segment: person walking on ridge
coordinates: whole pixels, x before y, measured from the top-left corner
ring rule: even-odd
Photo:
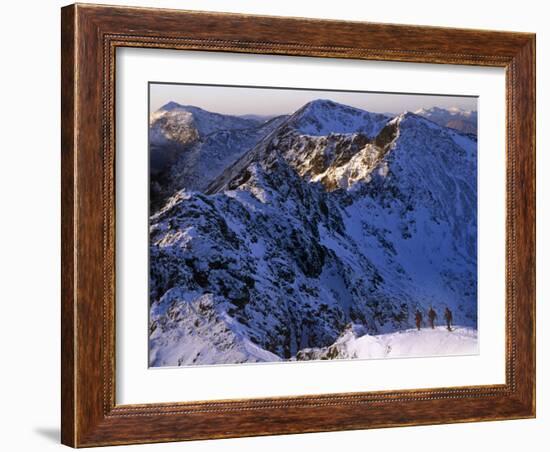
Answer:
[[[422,315],[420,311],[417,308],[415,315],[415,319],[417,330],[420,330],[421,328],[422,319]]]
[[[445,318],[447,325],[447,327],[448,331],[452,331],[451,325],[452,321],[452,314],[451,310],[447,307],[446,306],[445,313]]]
[[[433,307],[430,307],[430,309],[428,313],[429,321],[431,328],[433,329],[435,328],[435,324],[434,323],[437,316],[436,312],[434,311]]]

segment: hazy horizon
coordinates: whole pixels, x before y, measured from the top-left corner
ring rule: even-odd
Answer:
[[[169,102],[176,102],[183,105],[193,105],[212,112],[237,116],[248,115],[273,116],[292,113],[308,102],[317,99],[328,99],[372,112],[397,114],[406,111],[415,111],[421,108],[459,108],[465,110],[477,111],[477,97],[469,96],[391,93],[341,91],[293,88],[276,88],[205,85],[149,83],[150,112],[154,112]]]

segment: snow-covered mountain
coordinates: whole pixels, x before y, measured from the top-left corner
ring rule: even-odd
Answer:
[[[192,190],[202,190],[225,168],[256,144],[258,140],[278,126],[286,117],[278,117],[265,121],[209,112],[197,107],[180,105],[174,102],[170,102],[150,115],[149,141],[150,153],[151,201],[153,209],[158,208],[168,197],[181,188]]]
[[[233,165],[228,166],[226,170],[206,188],[206,193],[213,193],[227,188],[230,181],[234,184],[234,178],[254,160],[266,160],[275,148],[301,177],[311,182],[321,181],[327,189],[338,188],[338,184],[352,184],[355,179],[361,178],[361,173],[370,172],[376,159],[376,151],[382,147],[381,140],[389,140],[388,134],[391,134],[392,126],[386,127],[390,118],[384,115],[368,112],[327,100],[317,100],[308,103],[284,120],[272,135],[268,136]]]
[[[476,139],[408,112],[392,119],[322,99],[309,103],[288,117],[281,117],[251,128],[210,131],[210,135],[224,136],[221,147],[193,145],[198,163],[217,152],[231,152],[233,157],[216,163],[216,176],[205,178],[199,189],[193,177],[177,178],[177,170],[172,170],[181,187],[150,218],[150,366],[227,363],[299,359],[308,349],[321,353],[339,341],[351,325],[369,335],[390,334],[413,327],[415,309],[425,312],[432,305],[441,316],[445,306],[452,308],[455,324],[476,329],[477,321],[477,232]],[[225,145],[233,132],[236,138],[255,136],[239,145]],[[189,134],[179,131],[185,142]]]
[[[287,125],[303,135],[322,136],[337,133],[362,133],[371,136],[376,136],[385,123],[389,118],[382,114],[372,113],[353,107],[341,104],[330,100],[323,99],[319,99],[307,103],[290,117]]]
[[[433,107],[428,109],[419,109],[414,113],[424,117],[425,117],[440,125],[458,130],[465,133],[477,134],[477,111],[464,110],[455,107],[447,109],[437,107]]]

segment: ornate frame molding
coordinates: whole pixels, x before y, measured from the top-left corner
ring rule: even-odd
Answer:
[[[534,417],[535,409],[535,36],[530,34],[286,18],[85,5],[77,4],[62,8],[62,416],[62,442],[73,447],[367,428]],[[506,292],[506,384],[499,385],[255,399],[122,406],[115,403],[115,169],[115,68],[117,47],[140,47],[309,56],[506,67],[507,143]]]

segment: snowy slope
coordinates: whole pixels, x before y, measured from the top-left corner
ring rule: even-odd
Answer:
[[[455,318],[463,325],[475,326],[477,322],[477,289],[476,284],[477,262],[477,185],[476,142],[449,129],[440,127],[411,113],[398,116],[394,121],[399,130],[390,150],[372,173],[368,183],[341,198],[349,202],[344,219],[347,233],[355,242],[362,253],[369,258],[384,280],[389,281],[405,290],[414,305],[433,306],[441,311],[449,305],[455,313]]]
[[[210,184],[202,193],[183,190],[170,197],[166,205],[151,217],[151,272],[150,276],[151,326],[151,365],[207,364],[295,358],[306,349],[323,349],[335,343],[349,325],[360,325],[368,335],[392,334],[413,327],[415,310],[451,308],[457,324],[476,329],[477,321],[476,139],[409,113],[393,118],[348,112],[342,105],[321,100],[322,114],[308,104],[288,118],[284,118]],[[325,131],[330,119],[337,133],[314,135]]]
[[[448,331],[446,327],[426,328],[419,330],[413,329],[378,335],[369,335],[359,326],[355,325],[346,330],[333,345],[319,349],[307,349],[301,350],[295,360],[332,359],[379,359],[407,357],[422,357],[470,355],[478,353],[477,331],[471,328],[459,327]]]
[[[201,295],[194,299],[187,294],[180,291],[177,295],[173,292],[167,293],[165,297],[172,298],[181,297],[193,300],[188,302],[171,304],[162,303],[155,308],[169,306],[160,323],[153,323],[151,328],[149,361],[151,366],[155,367],[166,366],[177,366],[197,364],[226,364],[246,362],[280,361],[280,357],[261,348],[239,333],[239,328],[233,329],[226,327],[236,321],[228,316],[223,309],[223,304],[216,306],[211,294]],[[154,318],[159,318],[158,309],[154,314]]]
[[[169,197],[182,188],[190,190],[202,190],[227,167],[252,147],[263,137],[268,134],[283,121],[285,117],[273,118],[267,121],[209,112],[194,106],[185,106],[171,102],[151,114],[149,138],[150,148],[151,202],[153,210],[159,208]]]

